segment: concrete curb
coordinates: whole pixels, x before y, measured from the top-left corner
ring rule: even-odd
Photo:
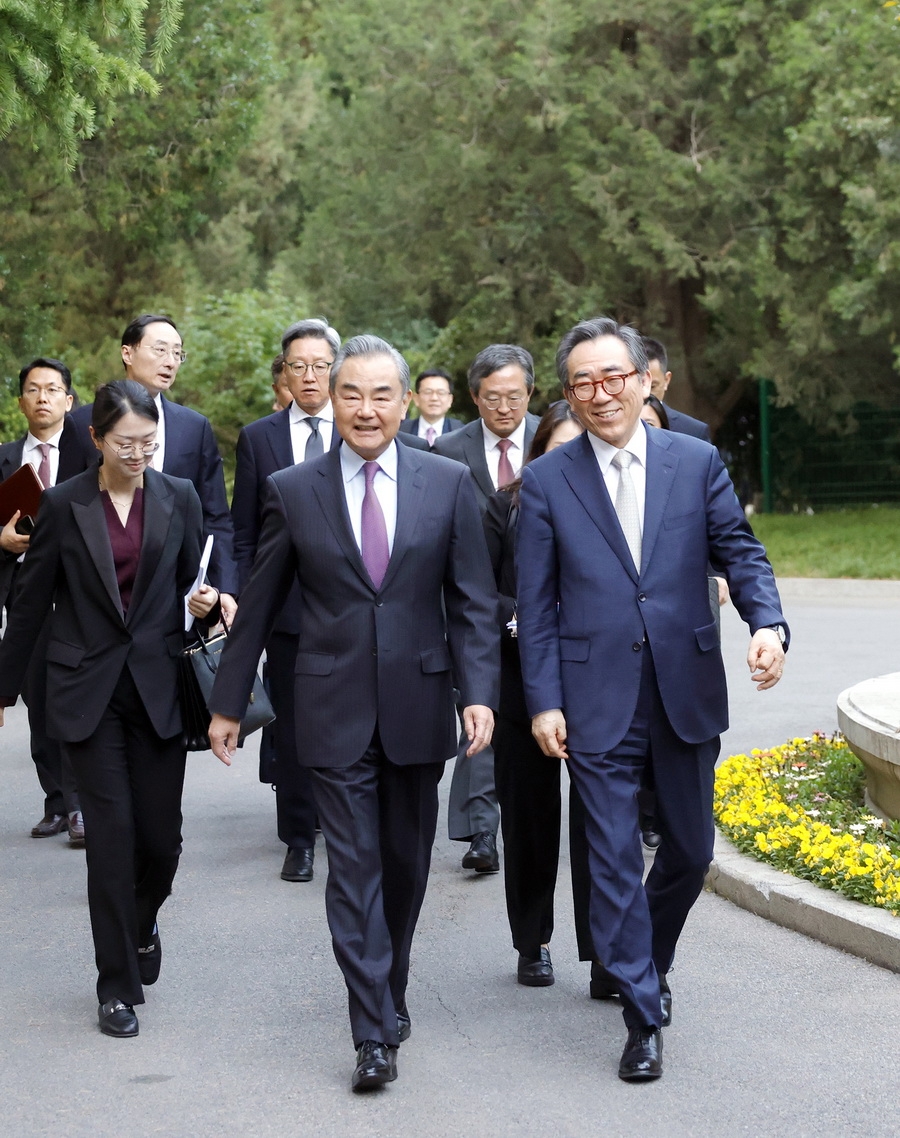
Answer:
[[[768,920],[896,972],[900,972],[900,919],[885,911],[855,902],[809,882],[802,881],[739,852],[730,842],[717,832],[713,860],[706,881],[707,889]]]
[[[777,582],[780,593],[786,599],[833,601],[839,599],[890,600],[900,599],[900,580],[877,579],[825,578],[793,578],[778,576]]]

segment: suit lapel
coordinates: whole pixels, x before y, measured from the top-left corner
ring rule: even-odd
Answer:
[[[316,464],[319,477],[314,480],[313,487],[325,518],[351,566],[369,588],[374,589],[352,531],[343,484],[343,475],[338,448],[327,451],[326,460]]]
[[[291,435],[290,409],[286,409],[268,424],[267,433],[267,440],[272,454],[274,465],[273,470],[280,470],[294,465]]]
[[[617,515],[604,481],[586,431],[567,454],[571,466],[563,468],[563,474],[573,492],[622,564],[637,584],[638,572],[626,541]]]
[[[679,459],[670,452],[670,441],[665,431],[645,428],[648,436],[645,505],[642,541],[642,571],[647,566],[657,539],[665,510],[678,469]]]
[[[466,462],[477,484],[485,497],[490,498],[495,491],[486,460],[482,422],[479,418],[472,425],[473,430],[467,432],[465,443]]]
[[[72,501],[73,517],[84,539],[88,553],[94,563],[103,586],[120,618],[124,618],[107,524],[100,493],[95,477],[80,501]]]
[[[420,453],[408,447],[398,446],[397,487],[397,506],[396,525],[391,555],[387,570],[379,592],[388,586],[413,539],[417,526],[424,496],[423,491],[425,480],[421,467]]]
[[[174,508],[174,494],[154,470],[146,470],[144,477],[143,509],[144,513],[141,549],[131,602],[125,622],[130,625],[136,618],[149,594],[149,587],[158,568],[169,532]]]

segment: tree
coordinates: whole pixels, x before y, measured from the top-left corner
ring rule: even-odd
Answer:
[[[48,134],[55,140],[69,167],[74,165],[79,141],[95,134],[98,111],[111,109],[117,96],[138,91],[154,94],[159,88],[150,71],[158,72],[171,47],[181,18],[182,0],[159,0],[158,9],[147,19],[148,0],[82,0],[78,3],[37,4],[26,0],[0,0],[0,140],[17,127],[35,143]],[[144,64],[148,22],[154,25],[149,54],[149,70]]]

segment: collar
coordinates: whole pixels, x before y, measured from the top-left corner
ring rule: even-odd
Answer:
[[[297,424],[311,417],[309,414],[299,408],[295,402],[291,402],[289,409],[290,422],[292,426]],[[333,405],[329,399],[324,406],[315,416],[321,420],[333,422]]]
[[[586,433],[604,477],[608,471],[617,450],[622,449],[628,450],[645,470],[647,463],[647,430],[644,426],[643,421],[639,420],[635,431],[623,448],[617,448],[589,432]]]
[[[24,450],[29,452],[41,445],[42,440],[37,439],[29,430],[26,436],[24,446]],[[42,441],[58,449],[63,431],[62,427],[58,432],[48,439]]]
[[[346,442],[342,442],[339,449],[343,480],[346,484],[359,474],[366,460],[351,448]],[[389,446],[376,460],[381,468],[382,472],[396,482],[398,459],[396,441],[392,440]]]
[[[522,421],[508,437],[513,446],[520,450],[524,451],[526,425],[526,419],[524,416]],[[488,428],[482,418],[481,422],[485,444],[489,450],[494,447],[501,441],[501,437],[497,435]]]

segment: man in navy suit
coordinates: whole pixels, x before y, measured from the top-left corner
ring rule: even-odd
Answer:
[[[396,1047],[411,1031],[406,995],[411,942],[425,889],[437,818],[437,783],[457,741],[452,686],[461,691],[465,725],[472,753],[489,744],[498,692],[499,642],[495,618],[496,592],[469,473],[460,465],[394,442],[409,399],[409,370],[399,352],[375,336],[356,336],[335,357],[330,379],[336,426],[344,444],[319,457],[270,476],[257,555],[210,699],[210,739],[215,755],[229,763],[259,655],[274,626],[284,595],[296,585],[299,599],[298,650],[294,668],[295,698],[305,711],[297,727],[297,754],[312,774],[329,863],[326,908],[334,951],[347,985],[356,1064],[351,1086],[359,1092],[396,1079]]]
[[[438,368],[422,371],[416,378],[412,400],[418,409],[420,415],[415,419],[406,418],[401,424],[401,432],[417,435],[432,448],[436,439],[463,426],[462,421],[447,416],[453,402],[452,377],[446,372]]]
[[[196,411],[168,400],[163,394],[171,389],[181,365],[186,358],[181,336],[172,320],[164,315],[144,314],[131,321],[122,334],[121,353],[127,378],[140,382],[156,401],[159,414],[158,449],[151,466],[167,474],[191,480],[201,501],[204,531],[215,538],[209,573],[210,580],[220,591],[223,617],[229,625],[236,609],[235,595],[238,589],[238,578],[233,556],[233,528],[227,501],[221,457],[208,419]],[[77,410],[71,418],[79,430],[80,441],[87,460],[94,463],[98,457],[89,434],[92,404]]]
[[[727,577],[735,606],[752,632],[747,661],[759,689],[771,688],[782,676],[787,631],[771,566],[746,521],[717,450],[698,439],[646,427],[639,417],[651,380],[640,334],[607,318],[580,323],[562,338],[556,364],[568,401],[586,429],[582,436],[529,465],[524,471],[518,525],[518,632],[526,694],[534,734],[546,755],[565,760],[585,806],[591,880],[591,927],[596,955],[619,987],[628,1034],[618,1073],[625,1080],[650,1080],[662,1074],[662,1025],[671,1018],[671,994],[666,979],[683,924],[701,888],[713,852],[712,791],[720,733],[727,727],[727,701],[717,625],[709,609],[708,564]],[[662,839],[645,887],[636,795],[644,780],[655,786],[657,821]]]
[[[301,320],[287,328],[282,339],[282,373],[292,401],[286,408],[244,427],[238,437],[232,513],[235,541],[234,546],[241,591],[249,579],[261,531],[267,480],[275,472],[315,458],[339,444],[329,392],[330,369],[341,342],[338,333],[321,318]],[[306,882],[313,879],[316,813],[310,773],[298,760],[295,723],[294,670],[300,633],[300,596],[295,584],[287,594],[266,646],[268,682],[276,718],[273,724],[275,759],[275,786],[278,836],[287,848],[281,874],[283,881]]]
[[[672,378],[672,373],[668,369],[667,350],[659,340],[649,337],[643,337],[643,344],[647,355],[651,381],[651,393],[663,403]],[[669,430],[699,438],[707,442],[711,441],[710,431],[706,423],[671,407],[665,403]]]
[[[467,373],[470,392],[480,417],[459,430],[436,439],[434,452],[466,464],[473,476],[477,500],[483,513],[491,496],[519,474],[540,419],[526,410],[534,385],[534,363],[529,351],[517,345],[494,344],[480,351]],[[462,737],[452,778],[448,809],[448,832],[451,840],[470,843],[461,865],[478,873],[495,873],[500,869],[496,838],[500,822],[495,783],[493,749],[488,749],[469,757],[466,740]]]
[[[19,407],[28,424],[28,432],[18,440],[0,445],[0,483],[18,471],[26,462],[32,465],[45,487],[58,485],[86,469],[86,462],[68,414],[73,405],[72,380],[68,367],[57,359],[40,357],[23,366],[19,374]],[[23,690],[23,698],[28,708],[31,753],[45,797],[44,817],[31,828],[32,838],[52,837],[68,829],[70,845],[84,845],[83,820],[71,768],[57,739],[48,737],[46,727],[47,686],[46,681],[46,649],[49,625],[40,635],[33,651]],[[18,510],[0,532],[0,608],[13,602],[17,571],[30,544],[30,535],[17,533]]]

